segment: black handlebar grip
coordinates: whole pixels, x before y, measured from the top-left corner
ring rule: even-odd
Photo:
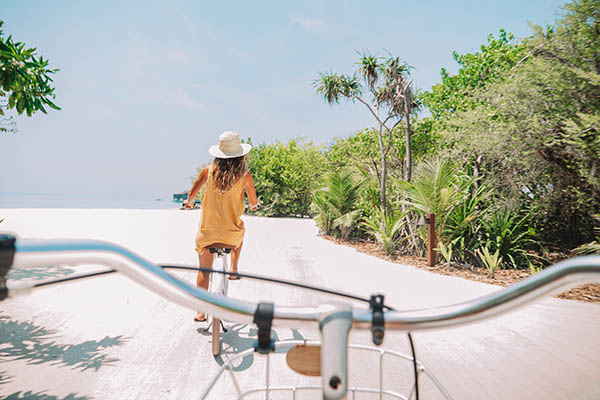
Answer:
[[[8,290],[6,286],[6,277],[12,265],[14,257],[15,249],[15,243],[16,239],[14,236],[5,234],[0,234],[0,301],[4,299],[8,296]]]

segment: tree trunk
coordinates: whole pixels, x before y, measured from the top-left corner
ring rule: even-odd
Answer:
[[[387,210],[386,187],[386,182],[387,168],[386,157],[383,151],[382,150],[381,165],[382,173],[380,188],[381,209],[384,214],[387,214]]]
[[[405,127],[406,145],[406,163],[405,179],[408,183],[411,181],[412,169],[412,161],[411,138],[410,115],[407,102],[405,99],[404,110]]]
[[[382,134],[383,132],[383,128],[384,127],[380,126],[378,132],[378,138],[380,150],[381,160],[380,158],[381,166],[380,189],[380,200],[381,212],[386,213],[387,204],[386,193],[386,182],[387,168],[386,157]]]

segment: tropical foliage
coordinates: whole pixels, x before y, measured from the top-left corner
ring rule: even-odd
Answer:
[[[373,236],[382,247],[387,254],[391,254],[396,250],[400,243],[400,241],[406,240],[406,238],[400,238],[400,234],[403,227],[406,222],[406,212],[404,212],[393,210],[390,212],[386,213],[378,209],[372,217],[365,220],[363,224],[367,229],[369,233]]]
[[[403,120],[405,129],[406,151],[406,179],[410,180],[412,165],[410,116],[419,106],[412,89],[412,80],[409,76],[410,67],[398,57],[390,57],[386,59],[365,53],[356,64],[356,70],[352,76],[334,73],[323,73],[313,83],[314,90],[329,104],[337,104],[342,99],[357,101],[365,106],[378,123],[376,128],[379,151],[379,170],[376,170],[379,184],[380,206],[382,210],[387,211],[386,183],[388,172],[387,156],[392,146],[395,129]]]
[[[476,254],[479,258],[485,267],[488,271],[490,277],[494,277],[495,272],[501,267],[503,260],[498,249],[493,253],[491,253],[487,246],[480,249],[476,249]]]
[[[545,29],[533,25],[533,36],[520,43],[505,43],[506,51],[520,54],[511,58],[515,65],[509,68],[510,63],[500,63],[495,78],[470,92],[469,106],[440,113],[443,124],[438,124],[453,158],[468,164],[479,173],[487,184],[494,187],[507,208],[517,208],[516,204],[528,204],[532,211],[531,222],[543,240],[557,243],[566,250],[593,238],[593,215],[600,209],[600,175],[598,171],[600,148],[600,40],[598,16],[599,0],[578,0],[566,5],[564,17],[555,25]],[[477,58],[473,58],[474,65],[463,65],[467,70],[477,67]]]
[[[401,201],[407,205],[411,210],[425,217],[431,214],[436,214],[436,234],[438,242],[440,241],[442,234],[445,230],[447,221],[451,213],[460,202],[464,196],[462,189],[459,185],[459,179],[458,170],[451,162],[439,159],[431,161],[425,161],[420,165],[415,178],[413,182],[403,181],[399,182],[399,190],[406,200]]]
[[[498,252],[507,264],[515,268],[526,264],[528,260],[528,255],[527,250],[535,247],[537,243],[535,240],[536,232],[528,223],[530,219],[528,215],[520,215],[520,213],[511,210],[501,209],[488,214],[482,221],[483,239],[487,248]]]
[[[26,113],[28,117],[39,111],[47,113],[45,105],[57,110],[61,109],[51,101],[55,98],[54,89],[51,85],[52,80],[51,75],[55,73],[58,69],[49,68],[49,61],[40,56],[36,56],[36,48],[27,48],[24,43],[14,41],[11,35],[4,39],[2,28],[4,22],[0,20],[0,132],[16,132],[17,128],[13,116],[5,117],[7,110],[15,109],[18,114]]]
[[[574,249],[576,253],[584,255],[591,254],[600,254],[600,215],[596,215],[595,218],[598,224],[599,225],[595,228],[596,240],[592,242],[584,244]]]
[[[533,273],[543,267],[547,247],[557,251],[598,252],[600,237],[594,216],[600,214],[600,6],[600,0],[574,0],[564,6],[562,15],[556,24],[543,28],[532,25],[532,36],[519,40],[502,29],[497,36],[490,35],[477,52],[453,55],[459,67],[455,75],[442,68],[440,82],[421,94],[413,88],[408,66],[396,57],[382,58],[365,53],[360,56],[353,75],[323,74],[313,82],[315,92],[331,105],[346,100],[362,104],[374,118],[374,127],[343,138],[337,138],[327,147],[292,142],[256,146],[248,161],[267,215],[313,216],[324,233],[355,240],[375,239],[387,253],[425,255],[426,231],[424,216],[435,213],[437,249],[447,264],[482,265],[493,275],[500,268],[529,268]],[[429,111],[426,117],[417,119],[413,112],[421,105]]]
[[[286,144],[279,142],[270,145],[262,144],[254,147],[248,157],[248,167],[254,179],[255,187],[262,205],[259,214],[269,216],[307,216],[311,214],[310,209],[312,198],[312,185],[326,172],[328,163],[320,148],[316,147],[311,143],[305,143],[295,140],[291,140]]]
[[[349,237],[354,227],[355,222],[360,215],[360,210],[356,208],[360,184],[353,181],[351,174],[346,171],[342,170],[331,172],[325,176],[323,184],[313,192],[313,209],[316,213],[315,218],[322,231],[328,234],[332,234],[334,229],[338,229],[341,235],[345,240]]]

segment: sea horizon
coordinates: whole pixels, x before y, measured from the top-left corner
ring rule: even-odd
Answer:
[[[177,209],[181,207],[181,203],[173,202],[172,198],[173,194],[167,195],[144,196],[126,195],[80,194],[64,193],[0,192],[0,209],[17,208],[98,208],[131,209]]]

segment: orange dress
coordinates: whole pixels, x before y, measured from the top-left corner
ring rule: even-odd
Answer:
[[[241,246],[245,232],[244,223],[241,218],[245,208],[243,201],[244,191],[244,176],[240,177],[228,191],[221,193],[217,188],[213,178],[213,168],[212,165],[209,169],[205,190],[201,202],[201,216],[199,228],[196,237],[196,251],[200,254],[204,253],[204,249],[214,243],[222,243],[237,247]]]

